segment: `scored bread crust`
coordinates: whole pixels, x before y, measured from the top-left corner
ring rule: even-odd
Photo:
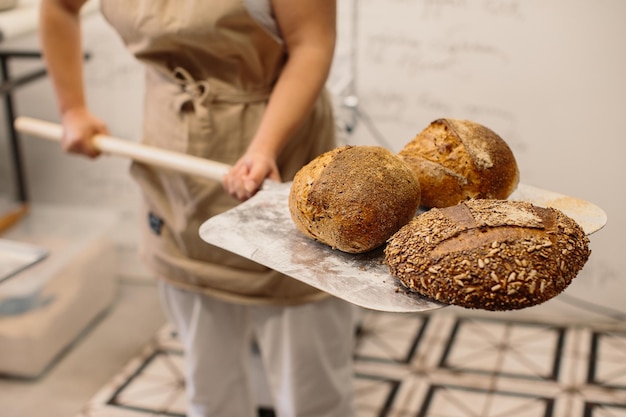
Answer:
[[[445,208],[434,208],[416,217],[390,238],[385,249],[385,260],[392,274],[411,290],[438,301],[467,308],[491,310],[515,310],[542,303],[559,294],[568,286],[585,264],[590,254],[588,238],[578,224],[559,210],[534,206],[530,203],[499,200],[469,200],[458,205]]]
[[[446,118],[435,120],[403,148],[398,154],[415,172],[421,184],[421,202],[424,207],[447,207],[471,198],[492,199],[506,199],[515,189],[519,181],[519,171],[513,153],[505,141],[489,128],[468,120]]]
[[[348,253],[363,253],[379,247],[394,233],[413,218],[419,206],[420,200],[420,185],[412,170],[396,155],[384,148],[376,146],[344,146],[322,154],[301,169],[294,178],[289,197],[289,209],[295,226],[306,235],[332,247]]]

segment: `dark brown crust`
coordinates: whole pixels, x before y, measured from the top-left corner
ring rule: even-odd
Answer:
[[[417,217],[391,237],[385,250],[385,260],[392,274],[411,290],[438,301],[468,308],[491,310],[515,310],[543,303],[562,292],[583,267],[589,256],[588,239],[579,225],[560,211],[552,208],[540,208],[529,203],[497,200],[471,200],[452,207],[431,210]]]
[[[510,148],[500,136],[486,127],[468,120],[452,119],[439,119],[434,121],[399,152],[399,156],[414,170],[420,181],[422,192],[422,205],[426,207],[447,207],[471,198],[490,199],[506,199],[515,189],[519,181],[519,173],[516,161]]]
[[[310,237],[339,250],[350,253],[360,253],[369,251],[383,244],[394,233],[414,217],[420,201],[420,188],[419,183],[412,170],[398,157],[384,148],[375,146],[346,146],[322,155],[300,170],[294,179],[289,198],[289,206],[292,218],[297,228]]]

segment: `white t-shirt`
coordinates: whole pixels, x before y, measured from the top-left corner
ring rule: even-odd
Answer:
[[[243,0],[248,11],[253,18],[274,37],[281,43],[283,42],[273,12],[270,0]]]

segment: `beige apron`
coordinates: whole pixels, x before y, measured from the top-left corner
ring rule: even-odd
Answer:
[[[130,51],[147,66],[143,139],[146,144],[232,164],[244,153],[262,118],[271,89],[284,65],[285,48],[251,17],[241,0],[101,0],[103,15],[119,33]],[[143,190],[145,211],[142,221],[142,256],[150,269],[159,277],[179,287],[207,293],[231,301],[258,304],[297,304],[321,298],[324,294],[313,288],[255,263],[205,243],[198,235],[199,226],[207,219],[236,205],[237,201],[227,195],[220,183],[134,163],[130,171]],[[278,163],[283,180],[291,180],[300,167],[321,153],[334,147],[334,126],[330,101],[325,94],[318,99],[313,112],[279,157]]]

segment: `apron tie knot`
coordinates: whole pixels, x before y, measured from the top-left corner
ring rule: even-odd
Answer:
[[[174,76],[177,82],[181,87],[182,91],[187,97],[193,101],[202,103],[208,96],[210,91],[210,86],[208,80],[195,80],[188,71],[180,67],[176,67],[174,70]]]
[[[270,87],[247,91],[234,89],[219,83],[219,81],[206,79],[200,80],[194,79],[190,72],[181,67],[175,67],[169,74],[170,79],[180,87],[179,91],[175,94],[173,102],[175,108],[179,113],[189,109],[191,107],[205,128],[211,131],[213,123],[211,119],[210,103],[215,102],[237,104],[247,104],[267,101],[270,95],[271,89]]]
[[[188,71],[180,67],[176,67],[173,71],[174,81],[180,86],[180,90],[174,99],[174,105],[178,112],[185,110],[185,106],[189,105],[193,106],[193,110],[199,118],[201,124],[204,124],[205,128],[210,132],[212,131],[212,124],[211,115],[208,107],[205,102],[210,93],[210,85],[208,80],[195,80]]]

